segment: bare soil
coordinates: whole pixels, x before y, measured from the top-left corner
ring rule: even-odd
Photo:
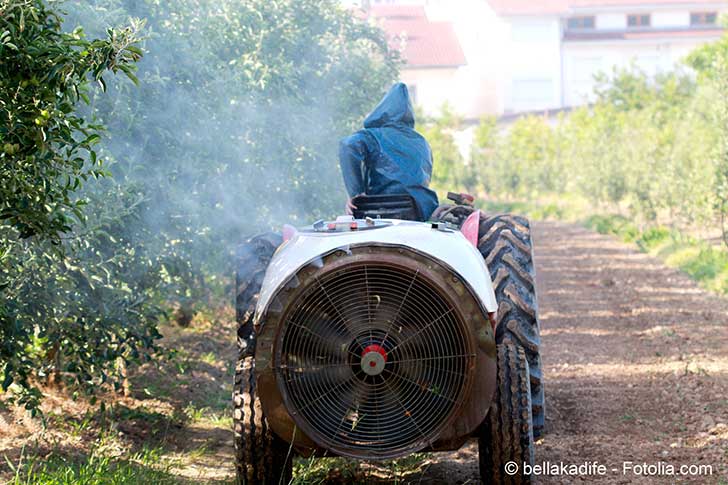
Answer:
[[[542,476],[539,483],[715,483],[728,485],[728,299],[704,292],[690,278],[629,246],[573,225],[549,222],[533,224],[547,400],[547,434],[537,444],[536,463],[576,465],[595,462],[608,468],[605,476]],[[135,381],[133,398],[113,398],[128,410],[141,409],[140,413],[127,412],[117,425],[119,453],[127,453],[153,441],[163,446],[167,457],[174,457],[172,473],[191,482],[219,482],[233,479],[232,442],[228,421],[214,414],[224,406],[218,402],[229,395],[234,341],[231,317],[223,324],[193,324],[191,329],[170,329],[165,338],[185,349],[188,366],[180,376],[174,368],[144,368]],[[93,429],[68,430],[68,424],[44,431],[20,411],[0,408],[0,461],[4,454],[16,464],[23,446],[41,456],[61,449],[70,455],[87,453],[99,436]],[[456,453],[430,455],[422,463],[398,476],[402,483],[478,483],[477,447],[473,442]],[[624,462],[654,465],[660,473],[686,465],[712,465],[712,476],[643,476],[623,471]],[[56,394],[45,405],[46,411],[78,422],[91,407]],[[390,468],[363,466],[363,481],[390,481],[393,477]],[[190,417],[188,408],[208,410],[206,416]],[[329,483],[343,482],[341,473],[331,472]],[[143,392],[145,388],[163,397],[152,399]],[[0,483],[5,470],[0,462]]]
[[[6,405],[0,394],[0,485],[13,478],[12,468],[24,463],[35,462],[35,468],[51,458],[61,459],[70,463],[86,462],[94,455],[108,456],[118,460],[134,459],[134,455],[151,449],[160,455],[160,459],[149,465],[138,464],[164,470],[172,480],[182,483],[232,483],[234,477],[231,409],[232,375],[236,353],[234,315],[231,307],[222,307],[213,314],[197,315],[189,327],[183,328],[173,323],[163,324],[161,345],[164,357],[131,370],[131,396],[125,396],[106,390],[99,393],[97,403],[93,405],[85,398],[72,399],[69,390],[46,388],[42,409],[46,426],[22,409]],[[102,413],[100,402],[107,408]]]
[[[665,267],[661,262],[613,239],[573,225],[549,222],[533,224],[547,400],[547,435],[537,443],[536,463],[577,465],[592,461],[607,466],[606,476],[542,476],[539,483],[728,483],[728,300],[705,292],[683,273]],[[473,445],[454,454],[439,457],[427,475],[463,482],[478,480],[475,465],[477,448]],[[682,465],[712,465],[712,476],[645,476],[623,471],[626,463],[656,465],[658,473],[669,472],[670,464],[678,471]]]

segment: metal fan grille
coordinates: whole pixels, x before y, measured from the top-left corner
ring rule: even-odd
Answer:
[[[438,436],[463,399],[475,356],[465,323],[455,308],[420,271],[386,264],[357,263],[328,273],[312,281],[286,313],[278,342],[276,369],[280,390],[294,420],[318,445],[345,456],[382,459],[402,456],[425,447]]]

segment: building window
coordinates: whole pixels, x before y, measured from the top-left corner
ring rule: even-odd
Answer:
[[[651,24],[651,18],[650,14],[632,14],[628,16],[628,23],[627,21],[629,27],[649,27]]]
[[[716,12],[695,12],[691,14],[691,26],[700,26],[717,25],[717,17],[718,17]]]
[[[579,17],[572,17],[567,20],[567,29],[595,29],[595,16],[581,16]]]

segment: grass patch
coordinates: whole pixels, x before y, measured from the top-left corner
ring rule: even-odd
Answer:
[[[728,251],[712,247],[702,243],[696,243],[692,245],[673,245],[662,248],[660,252],[668,265],[680,268],[707,289],[722,294],[728,294]]]
[[[686,273],[706,289],[721,294],[728,294],[728,250],[722,247],[712,246],[704,241],[693,238],[671,229],[659,226],[640,231],[635,224],[622,216],[614,215],[593,215],[584,221],[585,226],[600,233],[615,235],[624,241],[637,244],[641,250],[664,261],[667,266],[677,268]]]
[[[162,463],[161,452],[157,449],[145,449],[127,459],[116,459],[92,454],[84,459],[71,459],[59,456],[52,456],[48,459],[32,458],[26,461],[22,461],[17,466],[10,464],[14,476],[8,484],[15,485],[95,485],[158,484],[162,485],[181,483],[169,471],[169,466]]]
[[[343,458],[302,458],[294,461],[293,480],[293,485],[309,485],[331,483],[369,484],[376,483],[399,484],[414,482],[424,473],[430,455],[425,453],[415,453],[404,458],[380,463],[369,463]]]
[[[169,419],[168,416],[160,412],[151,410],[144,406],[140,406],[135,408],[131,408],[124,405],[117,404],[112,407],[108,417],[115,421],[139,421],[144,423],[150,427],[159,427],[164,426]]]
[[[626,242],[635,242],[639,237],[640,232],[636,225],[625,217],[616,215],[592,215],[586,219],[583,223],[586,227],[602,234],[608,234],[616,236]]]
[[[209,353],[202,354],[199,358],[200,361],[205,363],[209,365],[216,365],[218,362],[218,356],[213,352],[207,352]]]
[[[673,240],[679,239],[682,237],[677,233],[671,231],[667,228],[661,227],[657,227],[648,229],[640,235],[638,233],[637,243],[643,251],[650,252],[659,248],[667,243],[672,239]]]
[[[294,463],[293,476],[293,484],[298,485],[321,484],[325,483],[335,476],[342,479],[343,483],[355,483],[356,478],[360,475],[361,471],[360,466],[358,462],[341,458],[320,458],[312,457],[298,460]]]
[[[209,411],[209,409],[205,407],[197,407],[190,403],[184,409],[184,413],[190,421],[194,422],[203,420],[206,415]]]
[[[191,403],[184,408],[183,412],[190,423],[208,423],[219,428],[232,429],[233,423],[232,416],[230,410],[226,407],[217,411],[208,407],[196,407]]]

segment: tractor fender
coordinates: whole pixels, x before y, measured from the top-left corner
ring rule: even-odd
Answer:
[[[448,266],[470,286],[487,313],[495,313],[498,307],[489,271],[482,256],[466,237],[458,230],[439,229],[431,224],[397,220],[384,220],[390,224],[371,230],[340,232],[319,232],[304,229],[295,233],[279,247],[266,271],[255,313],[256,327],[274,301],[274,295],[285,285],[290,283],[300,269],[310,264],[315,264],[325,255],[337,250],[348,251],[349,247],[363,244],[403,246],[430,256]]]

